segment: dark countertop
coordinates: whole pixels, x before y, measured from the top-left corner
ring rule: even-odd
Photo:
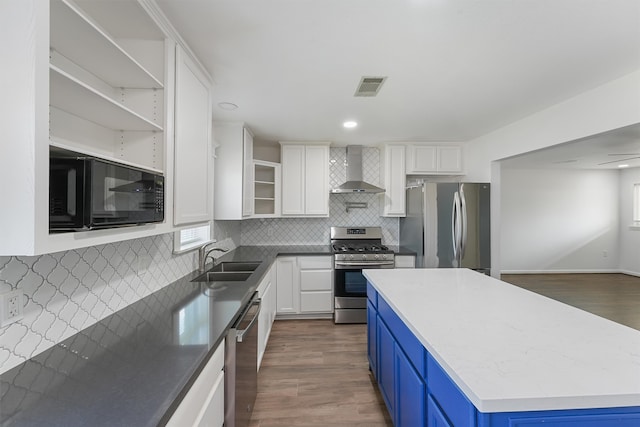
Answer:
[[[0,426],[150,426],[163,425],[169,418],[198,374],[248,301],[278,255],[331,255],[331,247],[327,246],[242,246],[220,258],[216,261],[262,261],[260,265],[246,282],[221,283],[212,289],[203,284],[190,282],[201,273],[194,272],[117,312],[7,372],[0,376]]]
[[[5,426],[136,426],[158,426],[166,423],[212,353],[221,341],[255,291],[277,256],[332,255],[330,245],[311,246],[241,246],[219,258],[217,262],[240,261],[261,261],[260,265],[245,282],[220,282],[210,289],[206,284],[190,282],[201,273],[195,271],[108,317],[16,367],[0,376],[0,425]],[[389,247],[400,255],[416,255],[412,251],[399,247]]]
[[[403,246],[395,246],[389,245],[388,248],[393,251],[394,251],[395,255],[401,255],[408,256],[406,255],[412,256],[416,256],[416,252],[410,249]]]

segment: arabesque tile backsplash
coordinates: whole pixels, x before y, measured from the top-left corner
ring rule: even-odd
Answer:
[[[21,256],[0,256],[0,294],[18,288],[24,296],[24,318],[10,325],[0,328],[0,374],[144,297],[166,286],[195,269],[197,261],[195,253],[173,254],[173,234],[157,236],[31,257]],[[214,234],[220,245],[232,250],[239,245],[329,244],[329,226],[382,226],[384,243],[394,245],[398,243],[398,219],[380,217],[378,196],[373,194],[330,195],[330,218],[289,218],[255,219],[240,221],[215,221]],[[346,180],[345,166],[346,156],[345,148],[331,148],[330,175],[332,188]],[[364,180],[379,186],[379,151],[375,148],[366,147],[363,151]],[[346,210],[345,201],[366,202],[367,208]]]
[[[398,218],[380,217],[379,195],[375,194],[331,194],[330,199],[330,218],[294,218],[252,219],[242,221],[241,232],[241,245],[250,245],[268,244],[277,245],[300,244],[328,244],[330,239],[329,232],[331,226],[380,226],[383,230],[383,243],[390,245],[397,245],[399,239]],[[346,181],[346,147],[332,147],[330,151],[330,187],[334,188]],[[363,147],[363,179],[374,185],[381,186],[379,161],[380,162],[379,150],[374,147]],[[367,207],[347,210],[345,205],[346,201],[365,203]]]
[[[20,289],[24,299],[24,318],[0,329],[0,374],[127,306],[164,287],[197,268],[195,253],[173,254],[173,234],[166,234],[157,236],[31,257],[26,256],[0,257],[0,294],[15,289]],[[231,249],[235,247],[233,240],[229,239],[221,243]]]
[[[0,292],[18,288],[24,295],[24,319],[0,329],[0,373],[37,354],[186,274],[194,268],[192,254],[172,255],[173,239],[170,234],[31,257],[0,257]],[[147,256],[151,263],[141,266],[139,261]]]

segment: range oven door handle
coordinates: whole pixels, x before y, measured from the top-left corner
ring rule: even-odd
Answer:
[[[373,263],[368,264],[357,261],[335,261],[335,265],[338,266],[360,267],[363,268],[380,266],[385,265],[393,265],[396,263],[393,261],[377,261]]]

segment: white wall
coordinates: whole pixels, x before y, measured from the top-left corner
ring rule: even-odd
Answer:
[[[628,274],[640,276],[640,228],[631,229],[633,208],[632,203],[632,189],[634,184],[640,183],[640,168],[634,168],[621,171],[620,176],[619,198],[620,204],[620,235],[619,239],[620,243],[620,270]]]
[[[498,160],[586,137],[627,126],[640,123],[640,69],[625,76],[583,93],[469,142],[465,146],[465,167],[467,174],[464,179],[469,182],[492,182],[493,189],[500,188],[500,166],[491,164]],[[504,266],[500,255],[508,251],[492,243],[492,275],[498,278]],[[503,234],[501,223],[495,220],[492,215],[491,242],[500,242]],[[492,190],[492,209],[495,213],[504,201],[500,193]]]
[[[501,172],[501,265],[502,273],[553,272],[618,272],[619,260],[618,232],[619,228],[619,211],[618,196],[619,172],[614,170],[528,170],[503,168]]]
[[[640,70],[574,97],[467,143],[465,149],[465,161],[467,173],[465,180],[470,181],[485,182],[491,180],[491,162],[497,160],[589,136],[630,125],[640,123]]]

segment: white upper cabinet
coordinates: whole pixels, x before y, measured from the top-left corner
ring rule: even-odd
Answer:
[[[389,217],[404,217],[406,212],[405,203],[405,189],[406,185],[405,162],[405,153],[406,149],[404,145],[385,145],[381,150],[381,164],[382,172],[381,174],[384,178],[384,187],[386,191],[380,194],[381,199],[382,216]]]
[[[174,196],[174,224],[181,225],[211,220],[213,188],[212,175],[213,164],[211,152],[211,105],[210,84],[207,78],[200,70],[197,64],[186,54],[182,48],[178,47],[176,53],[175,123]]]
[[[444,174],[463,174],[462,155],[462,147],[458,145],[427,145],[413,144],[407,146],[406,157],[406,174],[427,174],[431,175]]]
[[[215,189],[214,218],[220,220],[240,220],[253,214],[254,175],[253,154],[253,135],[242,123],[216,122],[214,126],[214,137],[218,145],[215,166]]]
[[[0,123],[6,143],[0,149],[0,180],[12,183],[2,191],[3,205],[12,208],[0,210],[0,255],[36,255],[173,232],[174,132],[174,86],[176,33],[154,2],[133,0],[110,2],[90,0],[21,0],[0,2],[0,37],[7,42],[3,44],[3,77],[0,81]],[[165,223],[94,231],[49,234],[49,154],[53,146],[163,174],[165,178]]]
[[[253,151],[253,134],[246,128],[243,129],[243,160],[242,201],[242,217],[251,217],[254,213],[254,180]]]
[[[308,215],[329,216],[329,144],[317,146],[305,146],[305,153],[304,196],[305,214]]]
[[[297,143],[281,142],[282,192],[282,216],[329,216],[329,142],[303,144]]]
[[[281,155],[282,173],[282,215],[304,215],[305,211],[304,198],[305,189],[304,185],[305,147],[300,145],[288,145],[282,147]]]

